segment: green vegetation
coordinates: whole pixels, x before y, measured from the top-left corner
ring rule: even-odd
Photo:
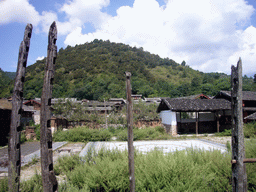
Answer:
[[[108,124],[122,124],[122,125],[126,123],[126,107],[125,105],[121,111],[112,111],[111,113],[107,114],[107,117],[103,114],[95,110],[88,110],[88,104],[86,103],[77,103],[73,102],[70,100],[68,100],[64,102],[60,100],[59,100],[57,104],[53,105],[54,109],[53,113],[57,116],[61,116],[69,121],[78,122],[83,121],[94,122],[98,124],[105,124],[107,119]],[[138,103],[134,103],[133,106],[133,112],[134,112],[133,116],[134,122],[138,121],[139,120],[154,120],[159,119],[159,114],[155,111],[157,111],[157,107],[158,105],[154,103],[147,103],[140,101]]]
[[[225,129],[224,131],[217,133],[215,133],[215,136],[231,136],[232,134],[232,130],[230,129]]]
[[[111,133],[107,130],[103,130],[91,129],[84,127],[76,127],[78,128],[71,129],[67,131],[57,131],[53,136],[53,140],[56,141],[64,141],[79,142],[98,141],[106,141],[110,140],[111,136]]]
[[[127,141],[127,128],[121,128],[123,127],[116,128],[110,127],[107,129],[90,129],[86,127],[76,127],[78,128],[74,128],[67,131],[57,131],[53,136],[53,140],[56,141],[63,141],[78,142],[99,141],[108,141],[113,137],[120,141]],[[165,133],[165,131],[162,127],[158,127],[152,128],[153,127],[149,128],[141,129],[135,127],[133,131],[134,135],[134,140],[155,140],[168,139],[172,138],[169,134]]]
[[[79,99],[100,100],[107,99],[111,97],[117,97],[115,98],[125,97],[125,79],[124,72],[129,70],[132,74],[132,81],[133,94],[141,94],[145,97],[173,97],[186,96],[201,93],[208,95],[214,95],[221,90],[230,90],[230,76],[223,73],[204,73],[194,70],[188,66],[184,60],[181,65],[168,58],[161,58],[157,55],[151,54],[145,51],[141,48],[132,47],[121,43],[112,43],[109,41],[104,41],[95,39],[94,41],[73,47],[69,46],[65,49],[61,48],[58,53],[55,68],[55,75],[53,89],[53,97],[75,97]],[[25,79],[24,96],[26,99],[38,97],[41,97],[42,91],[45,61],[45,59],[27,67],[27,71]],[[0,97],[6,97],[10,96],[13,89],[13,83],[10,83],[10,78],[7,82],[1,83],[6,80],[0,75],[0,88],[1,90]],[[244,80],[243,89],[255,91],[256,85],[252,77],[244,76]]]
[[[231,157],[231,153],[222,153],[219,151],[206,151],[195,149],[188,149],[186,150],[165,154],[160,150],[155,150],[146,154],[135,151],[135,169],[136,191],[224,191],[232,191],[231,176],[231,167],[230,163]],[[121,152],[116,150],[110,151],[103,149],[96,154],[92,151],[82,158],[77,155],[61,157],[58,161],[54,168],[56,175],[66,175],[66,179],[64,183],[59,183],[59,191],[109,191],[129,191],[129,177],[127,151]],[[29,180],[21,182],[21,191],[42,191],[41,175],[37,174]],[[248,191],[256,191],[256,166],[253,164],[247,164],[246,166],[248,185]],[[246,157],[251,158],[256,156],[256,151],[255,147],[256,139],[251,139],[246,142]],[[6,190],[8,186],[7,179],[0,181],[0,189]]]
[[[255,138],[256,136],[256,122],[250,122],[252,123],[248,123],[244,124],[244,134],[245,138]]]
[[[13,85],[13,80],[15,77],[16,73],[8,72],[4,72],[0,67],[0,88],[1,92],[0,94],[0,98],[5,95],[10,95],[10,94],[12,90],[11,88],[10,90],[8,85],[13,86],[12,83]]]
[[[21,182],[20,189],[21,191],[26,192],[42,192],[43,190],[42,182],[42,178],[40,174],[36,172],[36,173],[31,179]]]
[[[0,192],[7,192],[8,190],[8,177],[4,177],[3,179],[0,179]]]
[[[139,120],[152,120],[159,119],[159,114],[157,112],[157,108],[159,104],[154,103],[150,103],[150,104],[140,101],[137,103],[133,103],[133,118],[135,122]],[[126,106],[123,111],[123,114],[125,114],[126,110]]]
[[[247,138],[255,138],[256,136],[256,122],[251,122],[249,123],[245,123],[243,127],[244,137]],[[227,130],[226,128],[223,132],[215,133],[215,136],[232,136],[232,132],[231,129]]]

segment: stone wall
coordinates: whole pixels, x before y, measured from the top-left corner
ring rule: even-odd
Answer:
[[[134,121],[134,126],[140,128],[151,127],[162,126],[161,120],[159,119],[155,120],[139,120],[135,122]]]
[[[173,136],[176,136],[177,134],[177,127],[178,126],[174,125],[163,124],[163,126],[166,132],[167,133]]]

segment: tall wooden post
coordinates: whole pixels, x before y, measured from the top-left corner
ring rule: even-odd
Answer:
[[[24,38],[20,45],[19,50],[18,64],[13,92],[12,103],[12,108],[9,140],[8,149],[9,160],[8,173],[8,177],[9,191],[19,191],[19,182],[21,162],[20,141],[20,136],[22,128],[20,122],[22,110],[23,98],[23,84],[24,86],[26,67],[30,44],[30,40],[32,33],[32,25],[28,24],[25,29]]]
[[[237,63],[237,67],[233,66],[232,65],[231,72],[231,83],[232,87],[231,96],[231,100],[232,106],[231,104],[232,112],[232,161],[236,161],[237,162],[232,164],[232,187],[234,192],[243,192],[247,191],[247,179],[245,166],[244,162],[245,154],[244,143],[243,124],[242,101],[242,64],[241,57]]]
[[[126,72],[126,85],[127,103],[127,117],[128,135],[128,151],[129,169],[130,192],[135,192],[135,176],[134,171],[135,173],[134,166],[134,155],[133,136],[133,118],[132,111],[133,107],[131,95],[131,74],[130,72]]]
[[[54,75],[54,65],[56,60],[57,54],[57,48],[56,44],[57,36],[57,29],[56,24],[54,21],[50,27],[48,39],[48,49],[46,62],[44,78],[44,82],[41,101],[41,109],[40,120],[41,126],[40,135],[41,163],[43,190],[44,192],[57,191],[58,189],[58,185],[56,177],[53,170],[53,157],[52,144],[51,121],[51,106],[52,90]]]

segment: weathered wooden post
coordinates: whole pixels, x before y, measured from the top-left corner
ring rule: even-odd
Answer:
[[[131,95],[131,74],[130,72],[126,72],[126,86],[127,104],[127,117],[128,135],[128,151],[129,169],[130,192],[135,192],[135,176],[134,171],[135,173],[134,166],[134,155],[133,136],[133,117],[132,113],[133,105]]]
[[[50,123],[51,115],[51,109],[52,88],[54,76],[54,65],[56,60],[57,54],[57,48],[56,44],[57,36],[57,29],[56,24],[54,21],[50,27],[48,39],[48,47],[46,63],[45,69],[43,91],[41,101],[41,110],[40,119],[41,123],[40,138],[41,162],[42,179],[43,187],[43,192],[58,191],[58,185],[56,177],[54,173],[53,166],[53,157],[52,144],[51,121]]]
[[[243,124],[242,101],[242,62],[240,57],[239,60],[237,64],[237,67],[233,66],[232,65],[231,72],[231,84],[232,88],[231,95],[232,123],[232,162],[236,161],[236,163],[232,163],[232,187],[234,192],[243,192],[247,191],[247,178],[245,166],[244,162],[245,154],[244,143]]]
[[[19,191],[19,182],[21,162],[20,141],[20,137],[22,128],[20,122],[22,110],[23,98],[23,84],[24,86],[26,67],[30,44],[30,40],[32,33],[32,28],[33,28],[31,24],[27,24],[25,31],[23,40],[20,45],[19,50],[18,64],[13,92],[12,103],[12,108],[11,119],[9,140],[8,147],[9,162],[8,171],[8,177],[9,191]]]

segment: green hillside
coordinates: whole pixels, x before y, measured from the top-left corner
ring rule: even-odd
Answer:
[[[192,69],[183,62],[182,65],[177,63],[171,59],[167,58],[163,58],[145,51],[141,48],[137,48],[127,45],[119,43],[112,43],[108,41],[104,41],[95,39],[93,42],[87,43],[73,47],[69,46],[65,49],[61,48],[58,53],[55,69],[55,77],[53,91],[53,97],[75,97],[79,99],[101,100],[113,97],[125,97],[125,72],[129,70],[132,74],[132,84],[133,94],[141,94],[145,97],[178,97],[201,93],[208,95],[214,95],[220,90],[230,90],[230,77],[222,73],[203,73]],[[26,99],[37,97],[41,97],[45,59],[28,66],[25,80],[24,95]],[[255,90],[255,86],[252,78],[246,78],[247,83],[244,87],[245,90]],[[0,96],[3,97],[9,96],[12,89],[12,84],[4,88]]]
[[[3,95],[7,95],[9,96],[10,94],[9,87],[13,87],[8,85],[10,85],[14,82],[13,81],[15,78],[16,73],[14,72],[4,72],[0,67],[0,96]]]

